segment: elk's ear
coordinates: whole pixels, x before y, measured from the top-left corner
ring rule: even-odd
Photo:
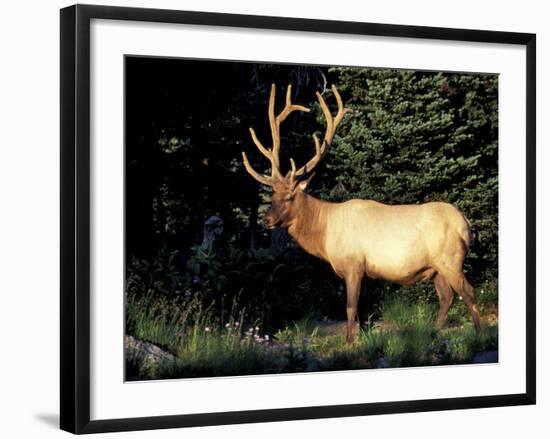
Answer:
[[[306,189],[309,183],[309,178],[298,183],[298,185],[297,185],[300,190],[303,191]]]
[[[297,188],[302,191],[304,191],[308,186],[312,178],[314,177],[315,173],[313,173],[306,179],[301,181],[297,184]]]

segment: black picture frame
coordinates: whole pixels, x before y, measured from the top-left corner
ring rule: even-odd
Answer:
[[[535,404],[536,398],[535,266],[536,242],[535,230],[536,196],[535,178],[536,100],[536,38],[535,34],[321,20],[118,7],[76,5],[61,9],[60,71],[61,97],[61,164],[61,284],[60,297],[61,315],[60,425],[62,429],[76,434],[183,427],[337,417]],[[187,414],[120,419],[90,420],[90,141],[90,23],[91,19],[124,20],[248,28],[412,38],[521,45],[526,47],[526,201],[526,388],[525,393],[503,395],[306,407],[214,413]]]

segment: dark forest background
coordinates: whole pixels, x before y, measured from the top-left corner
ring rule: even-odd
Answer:
[[[345,294],[342,282],[337,279],[328,265],[301,251],[283,231],[267,232],[260,223],[271,193],[247,175],[241,161],[241,150],[246,151],[255,169],[267,171],[268,161],[256,150],[247,130],[253,126],[260,139],[270,139],[267,109],[270,83],[277,84],[277,110],[283,107],[286,85],[293,84],[293,102],[313,108],[311,113],[293,114],[282,126],[281,164],[286,165],[292,156],[299,167],[314,154],[311,133],[324,133],[323,117],[314,94],[321,91],[330,107],[335,108],[329,85],[336,84],[350,113],[345,118],[308,191],[326,200],[343,201],[352,198],[372,199],[393,204],[443,200],[457,205],[473,224],[475,240],[466,262],[466,273],[478,289],[496,291],[498,243],[498,79],[497,75],[427,72],[366,68],[287,65],[134,57],[126,57],[126,224],[127,295],[150,298],[194,297],[220,317],[221,323],[235,306],[246,310],[246,318],[273,329],[308,315],[318,319],[344,319]],[[375,282],[368,289],[370,312],[376,317],[378,304],[396,294],[408,301],[430,303],[437,300],[431,283],[404,288]],[[130,333],[135,322],[126,322]]]

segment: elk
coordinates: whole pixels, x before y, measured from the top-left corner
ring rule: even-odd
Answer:
[[[471,242],[471,225],[464,215],[453,205],[443,202],[428,202],[423,204],[391,205],[371,200],[355,199],[340,203],[324,201],[307,194],[305,190],[314,174],[314,170],[327,153],[339,124],[349,110],[345,108],[341,96],[333,84],[332,91],[338,105],[337,114],[333,116],[321,94],[317,92],[316,96],[326,121],[326,130],[322,143],[316,134],[312,135],[316,154],[299,169],[291,158],[290,169],[285,175],[281,172],[279,153],[281,144],[280,129],[282,122],[294,111],[309,112],[309,108],[291,103],[291,85],[287,88],[285,108],[275,116],[275,85],[272,84],[268,107],[268,117],[271,131],[272,143],[270,150],[261,143],[253,129],[249,129],[252,140],[260,152],[271,163],[271,175],[263,175],[252,167],[244,150],[241,155],[245,169],[258,182],[273,189],[271,204],[263,220],[267,228],[283,227],[305,251],[328,262],[336,274],[345,281],[347,293],[347,307],[346,340],[348,344],[353,342],[362,282],[365,277],[407,285],[433,279],[440,305],[436,326],[439,330],[443,326],[455,293],[460,296],[469,309],[478,335],[481,330],[480,318],[473,288],[463,273],[463,263]]]

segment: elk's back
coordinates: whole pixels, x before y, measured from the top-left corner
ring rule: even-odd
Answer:
[[[363,270],[368,276],[403,283],[409,283],[430,276],[444,267],[461,266],[470,241],[470,227],[468,222],[460,211],[449,203],[436,202],[414,205],[389,205],[369,200],[351,200],[334,206],[327,218],[327,233],[325,239],[327,258],[337,273],[342,275],[349,270]]]

